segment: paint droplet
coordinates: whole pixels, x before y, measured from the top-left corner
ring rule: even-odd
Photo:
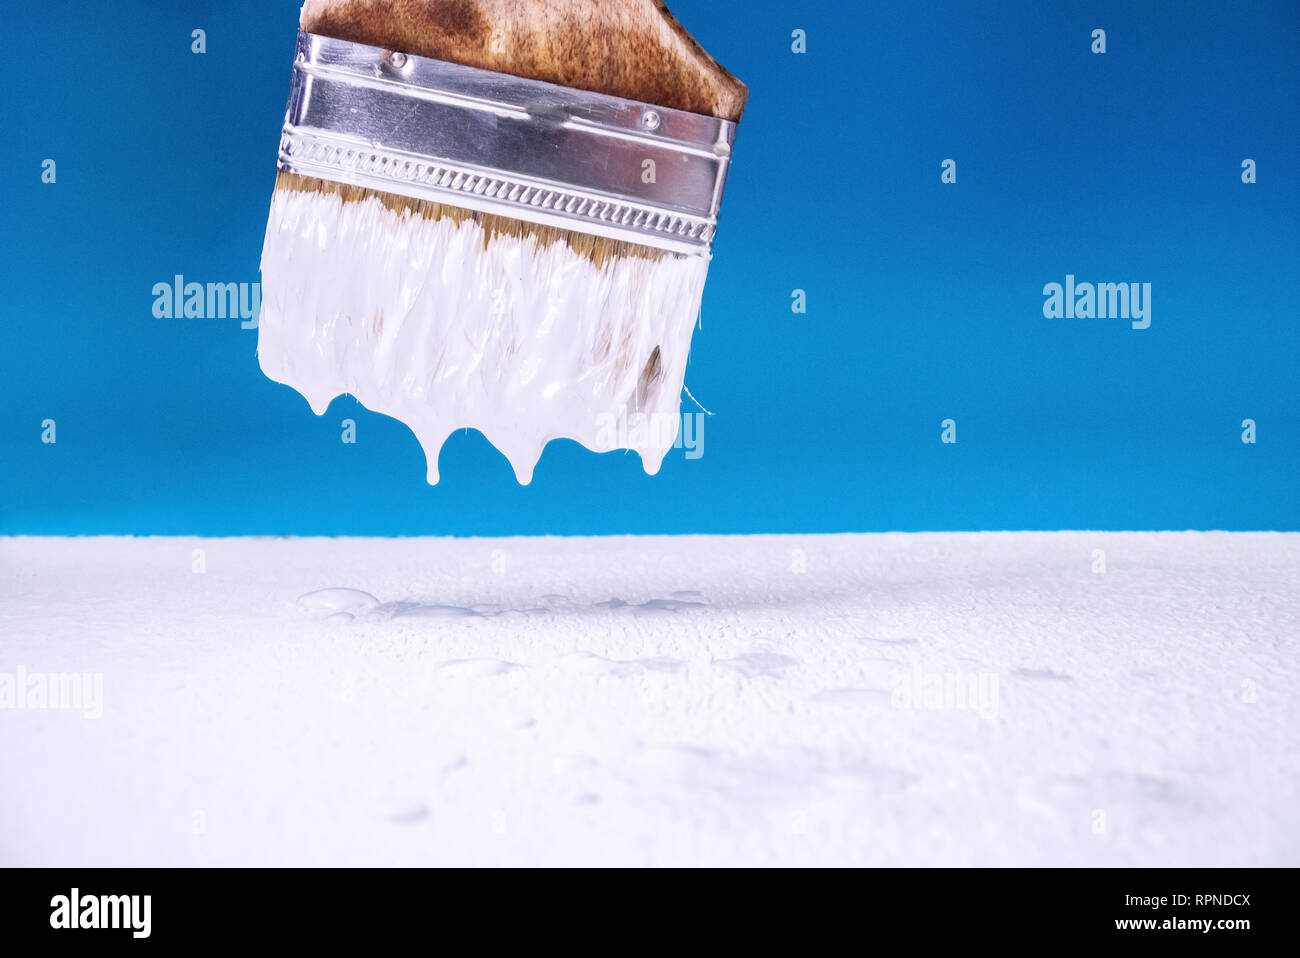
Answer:
[[[372,811],[373,816],[378,820],[392,824],[413,824],[425,820],[429,814],[429,809],[423,802],[411,800],[393,799],[385,799],[376,803]]]
[[[299,608],[308,612],[333,613],[352,610],[366,610],[379,604],[376,597],[364,591],[348,588],[327,588],[300,595],[297,600]]]
[[[442,663],[439,667],[440,673],[456,678],[481,677],[499,675],[520,667],[514,663],[498,659],[484,658],[473,659],[453,660]]]

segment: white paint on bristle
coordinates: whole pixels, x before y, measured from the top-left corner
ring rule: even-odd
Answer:
[[[277,190],[273,199],[262,258],[262,296],[258,352],[264,374],[299,391],[320,416],[335,396],[349,392],[368,408],[400,420],[413,431],[425,450],[430,484],[438,481],[438,455],[444,441],[456,428],[475,427],[510,461],[519,482],[527,485],[547,441],[568,437],[599,453],[626,446],[640,454],[646,473],[654,474],[676,439],[680,391],[708,265],[704,257],[614,257],[601,268],[563,243],[496,235],[484,248],[484,229],[472,220],[435,219],[388,209],[375,198],[345,202],[333,194]],[[658,376],[642,376],[656,348],[660,351]]]

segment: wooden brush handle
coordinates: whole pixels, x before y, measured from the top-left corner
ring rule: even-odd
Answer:
[[[300,21],[303,31],[498,72],[738,121],[744,106],[748,88],[710,57],[671,14],[661,0],[305,0]]]

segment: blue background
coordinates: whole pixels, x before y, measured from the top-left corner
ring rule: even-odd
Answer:
[[[1300,528],[1300,411],[1297,407],[1297,287],[1300,282],[1300,7],[1295,3],[854,3],[806,5],[675,0],[671,9],[704,46],[751,87],[686,385],[711,410],[700,460],[671,452],[658,477],[646,477],[635,454],[595,455],[568,441],[549,445],[528,488],[516,485],[507,462],[476,432],[457,433],[441,452],[441,485],[427,487],[422,451],[407,428],[340,398],[318,419],[298,394],[260,375],[255,335],[232,320],[155,320],[151,287],[179,273],[194,281],[256,281],[299,6],[296,2],[97,3],[54,1],[11,8],[5,54],[0,353],[5,391],[0,427],[0,533],[533,534],[1075,528]],[[1137,332],[1121,321],[1044,319],[1042,287],[1070,272],[1082,280],[1152,283],[1152,328]],[[358,443],[340,443],[340,420],[357,419]],[[807,30],[808,53],[790,53],[791,29]],[[807,290],[808,314],[790,312],[792,288]],[[957,160],[958,183],[940,183],[940,161]],[[42,419],[57,420],[57,445],[40,443]],[[1258,161],[1258,184],[1240,182],[1244,157]],[[207,30],[207,54],[189,52],[193,28]],[[957,420],[957,444],[940,443],[942,419]],[[43,158],[57,160],[57,184],[40,183]],[[1108,53],[1092,55],[1090,32],[1106,29]],[[1242,444],[1240,422],[1257,420],[1258,443]]]

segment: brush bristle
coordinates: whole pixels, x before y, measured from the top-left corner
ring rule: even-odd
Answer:
[[[678,437],[680,389],[708,266],[706,259],[529,223],[282,172],[276,182],[262,260],[262,310],[259,322],[259,359],[265,375],[300,391],[319,415],[336,395],[351,393],[366,407],[406,422],[425,448],[430,483],[438,481],[438,451],[452,430],[476,427],[510,460],[521,483],[528,482],[547,440],[568,437],[596,451],[633,448],[652,475]]]
[[[596,236],[578,231],[527,222],[504,216],[479,212],[448,204],[408,197],[397,194],[344,184],[285,171],[278,171],[275,191],[294,191],[336,195],[346,202],[358,202],[373,199],[395,213],[413,215],[434,220],[445,218],[458,222],[468,220],[477,223],[483,230],[485,245],[497,237],[532,238],[538,245],[545,246],[560,243],[601,267],[615,259],[635,257],[656,260],[666,255],[665,251],[644,245]]]

